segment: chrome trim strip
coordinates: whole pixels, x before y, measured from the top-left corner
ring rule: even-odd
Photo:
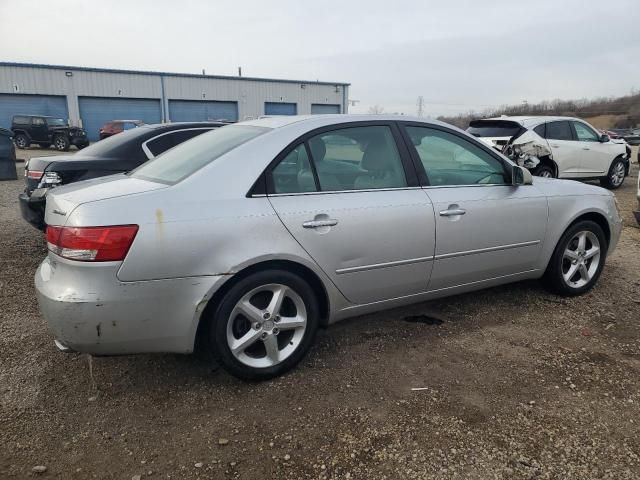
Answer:
[[[302,192],[291,193],[271,194],[262,194],[252,195],[252,197],[258,197],[263,196],[274,197],[295,196],[312,195],[331,194],[354,193],[373,192],[394,191],[415,190],[419,190],[423,188],[418,186],[419,187],[408,187],[390,188],[370,189],[350,190],[328,191]]]
[[[434,259],[433,255],[428,257],[422,257],[418,258],[387,262],[376,264],[367,265],[352,267],[344,268],[336,270],[335,273],[339,275],[349,273],[353,273],[371,270],[391,267],[411,264],[424,262],[433,260]]]
[[[503,250],[505,250],[523,247],[536,245],[540,243],[540,240],[536,240],[534,241],[530,241],[513,244],[503,245],[498,246],[472,250],[443,254],[435,256],[435,260],[438,260],[463,256],[489,252]]]

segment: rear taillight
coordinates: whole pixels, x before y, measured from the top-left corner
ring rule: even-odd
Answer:
[[[39,180],[41,179],[44,173],[43,171],[31,170],[25,170],[25,174],[28,178],[32,179]]]
[[[118,226],[92,227],[65,227],[47,226],[47,237],[48,249],[54,253],[64,258],[81,261],[120,261],[124,259],[138,231],[138,225],[120,225]]]

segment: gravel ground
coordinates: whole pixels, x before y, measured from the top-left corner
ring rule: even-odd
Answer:
[[[190,357],[163,355],[93,358],[91,367],[88,356],[57,353],[35,302],[33,273],[46,251],[42,236],[20,219],[16,197],[22,187],[21,181],[0,183],[0,478],[129,479],[151,478],[424,479],[640,479],[640,294],[640,230],[632,224],[638,166],[633,165],[633,175],[617,193],[626,223],[618,249],[610,258],[596,289],[581,298],[564,299],[546,293],[536,282],[524,282],[354,319],[320,332],[315,347],[297,369],[282,378],[258,384],[241,382]],[[431,324],[403,322],[405,316],[426,314],[443,321]],[[43,474],[32,469],[37,466],[47,468]],[[18,156],[41,154],[36,149]]]

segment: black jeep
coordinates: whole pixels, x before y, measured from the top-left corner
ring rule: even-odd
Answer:
[[[52,144],[58,151],[68,151],[71,145],[75,145],[79,150],[89,145],[89,141],[83,128],[75,127],[70,127],[64,119],[47,116],[31,115],[14,115],[12,121],[12,125],[11,129],[14,134],[14,141],[17,147],[21,149],[27,148],[34,143],[39,145],[44,148],[49,148]]]

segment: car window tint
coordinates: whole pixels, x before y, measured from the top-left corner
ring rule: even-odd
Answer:
[[[228,152],[270,130],[268,128],[244,125],[230,125],[214,129],[189,141],[142,165],[130,174],[134,177],[170,184],[174,184],[184,179]],[[118,135],[124,135],[136,132],[143,129],[139,128]]]
[[[599,141],[599,137],[592,129],[580,122],[575,122],[574,120],[573,124],[576,134],[578,141],[594,142]]]
[[[543,138],[545,138],[546,133],[545,130],[545,125],[547,125],[543,123],[543,124],[537,126],[533,129],[535,133],[542,137]]]
[[[546,124],[546,137],[544,137],[548,139],[561,140],[573,140],[573,137],[570,125],[568,121],[556,121],[554,122],[550,122]]]
[[[32,125],[35,126],[41,126],[45,124],[45,120],[41,118],[33,118],[32,121]]]
[[[391,129],[386,126],[369,126],[339,129],[318,135],[309,139],[308,144],[317,174],[321,191],[334,191],[391,188],[402,188],[408,186],[399,153]]]
[[[13,122],[17,124],[27,124],[29,123],[29,119],[28,117],[20,116],[16,116],[15,118],[14,116]]]
[[[175,146],[203,133],[209,131],[204,129],[193,129],[189,130],[180,130],[161,135],[146,142],[146,145],[153,155],[157,156]]]
[[[274,193],[282,194],[285,193],[296,193],[317,191],[314,174],[311,168],[306,148],[304,144],[300,144],[282,159],[272,171],[272,176]]]
[[[510,184],[503,163],[478,146],[465,139],[450,133],[430,128],[410,126],[406,128],[408,134],[429,179],[430,185],[437,186],[488,184]]]

